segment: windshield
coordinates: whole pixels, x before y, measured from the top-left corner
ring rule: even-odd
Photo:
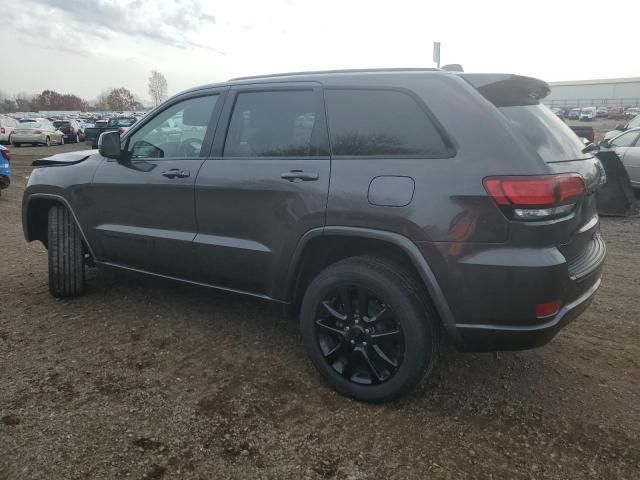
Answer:
[[[581,153],[584,146],[570,128],[547,108],[542,105],[527,105],[523,106],[500,107],[499,109],[511,122],[519,133],[536,151],[545,162],[552,162],[591,158],[590,155]]]
[[[124,127],[128,127],[132,125],[137,120],[130,118],[113,118],[109,120],[109,125],[111,126]]]

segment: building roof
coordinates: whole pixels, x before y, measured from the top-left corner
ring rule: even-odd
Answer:
[[[626,78],[598,79],[586,80],[564,81],[548,82],[552,87],[557,86],[573,86],[590,85],[609,84],[632,83],[640,83],[640,77],[628,77]]]

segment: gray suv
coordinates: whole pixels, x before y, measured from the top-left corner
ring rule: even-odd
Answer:
[[[544,81],[510,74],[464,74],[422,69],[296,73],[245,78],[188,90],[163,103],[121,137],[116,131],[101,134],[98,150],[62,154],[36,161],[23,200],[23,230],[28,241],[40,240],[48,248],[50,292],[57,297],[82,294],[85,265],[109,266],[250,295],[292,306],[299,314],[301,334],[311,359],[325,380],[339,392],[363,401],[386,402],[407,392],[432,370],[445,335],[462,350],[479,351],[534,348],[543,345],[587,307],[599,286],[605,246],[600,235],[594,195],[602,179],[600,163],[562,121],[539,102],[550,90]]]

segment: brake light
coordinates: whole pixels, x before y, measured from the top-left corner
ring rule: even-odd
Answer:
[[[71,126],[69,127],[70,133],[74,133],[74,128],[75,127]]]
[[[483,180],[484,187],[493,199],[509,217],[525,220],[545,219],[559,216],[569,213],[585,193],[586,188],[583,178],[578,174],[554,174],[556,175],[488,177]]]
[[[5,134],[5,129],[4,127],[0,127],[0,134]]]
[[[535,313],[537,318],[544,318],[553,316],[559,312],[561,305],[561,300],[555,300],[547,303],[539,304],[535,306]]]

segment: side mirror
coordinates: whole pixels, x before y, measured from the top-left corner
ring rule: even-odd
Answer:
[[[110,158],[119,159],[121,155],[120,135],[118,131],[109,131],[101,134],[98,140],[98,150],[101,156]]]
[[[600,146],[602,146],[608,148],[609,148],[611,139],[604,139],[600,142]]]

